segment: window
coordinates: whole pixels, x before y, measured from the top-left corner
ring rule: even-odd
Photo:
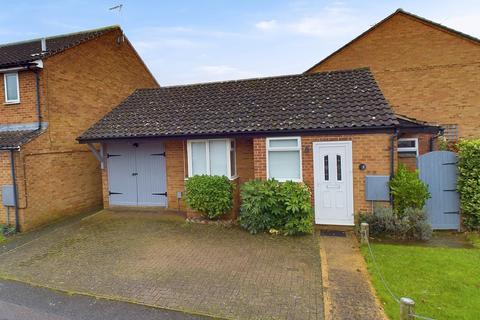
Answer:
[[[289,180],[294,181],[301,181],[301,154],[300,150],[301,146],[301,142],[299,137],[291,137],[287,138],[268,138],[266,142],[267,144],[267,177],[276,179],[280,181],[285,181]]]
[[[18,73],[5,73],[4,76],[5,99],[6,104],[7,103],[19,103],[20,101],[19,92],[19,88]]]
[[[235,141],[228,139],[214,139],[210,140],[192,140],[188,141],[188,175],[190,176],[206,174],[209,175],[224,175],[230,178],[234,178],[236,175],[236,160]]]
[[[398,139],[398,152],[400,155],[407,156],[418,156],[418,139],[416,138],[406,138],[402,139]]]
[[[442,124],[441,126],[443,129],[443,136],[447,141],[448,142],[457,142],[459,138],[459,131],[458,124]]]

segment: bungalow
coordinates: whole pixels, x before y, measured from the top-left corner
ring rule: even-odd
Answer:
[[[354,213],[370,210],[372,204],[367,199],[365,188],[366,177],[371,175],[389,178],[397,163],[396,140],[401,124],[384,97],[370,71],[364,68],[360,69],[177,86],[138,90],[107,114],[78,138],[79,143],[87,144],[101,162],[104,206],[151,206],[187,211],[188,217],[197,214],[187,209],[183,197],[185,179],[197,174],[226,175],[237,185],[254,178],[302,181],[312,189],[316,224],[354,225]],[[403,119],[403,123],[410,126],[410,135],[423,134],[426,126],[413,120]],[[236,216],[239,202],[237,187],[236,204],[231,216]],[[376,200],[388,201],[388,195]]]

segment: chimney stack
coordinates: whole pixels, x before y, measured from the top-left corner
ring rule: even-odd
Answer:
[[[41,41],[41,49],[42,53],[47,52],[47,49],[46,38],[42,38]]]

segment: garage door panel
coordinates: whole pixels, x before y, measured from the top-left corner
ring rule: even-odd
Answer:
[[[166,174],[165,151],[163,143],[143,143],[145,144],[140,144],[136,151],[137,158],[138,186],[138,204],[142,206],[166,206]]]
[[[126,144],[109,144],[107,147],[107,164],[108,172],[109,194],[109,201],[111,205],[137,205],[137,183],[134,169],[135,167],[135,154],[133,151],[131,146]]]

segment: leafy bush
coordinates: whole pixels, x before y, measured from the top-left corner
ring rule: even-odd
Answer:
[[[252,180],[242,185],[241,190],[242,206],[241,204],[239,221],[241,226],[253,234],[269,230],[278,230],[287,235],[304,234],[313,232],[313,213],[310,202],[311,198],[309,189],[304,183],[287,182],[281,183],[273,179],[269,180]]]
[[[275,180],[269,180],[265,181],[257,180],[253,180],[243,184],[241,187],[241,194],[242,204],[241,204],[239,221],[241,226],[253,234],[274,228],[277,229],[279,224],[276,223],[281,215],[281,206],[279,200],[278,194],[280,187],[280,183]]]
[[[480,139],[474,140],[461,140],[458,144],[459,167],[458,168],[459,173],[458,182],[458,189],[460,196],[460,203],[464,225],[470,229],[480,229]]]
[[[400,163],[397,173],[389,183],[391,193],[393,197],[395,211],[399,216],[403,216],[406,208],[423,209],[426,201],[430,196],[427,185],[419,179],[417,171],[412,172],[404,165]]]
[[[196,175],[190,178],[186,182],[186,202],[189,207],[199,212],[205,217],[209,219],[215,219],[231,210],[233,203],[233,186],[230,180],[225,176]]]
[[[385,237],[394,239],[409,240],[427,240],[431,238],[432,234],[432,230],[430,225],[427,220],[427,215],[423,209],[413,208],[406,208],[404,211],[402,216],[397,215],[391,208],[381,208],[376,208],[372,214],[360,214],[360,222],[365,222],[369,224],[370,235],[380,237]]]
[[[282,210],[284,223],[279,229],[284,231],[288,235],[313,233],[313,211],[311,205],[311,197],[309,189],[305,184],[288,181],[281,184],[279,195],[283,206]]]

